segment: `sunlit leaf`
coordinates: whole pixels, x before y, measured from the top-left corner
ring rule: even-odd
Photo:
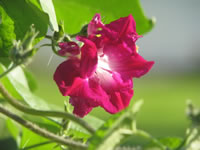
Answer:
[[[0,4],[5,10],[14,23],[14,30],[17,39],[23,39],[24,36],[31,25],[34,24],[36,29],[36,30],[40,32],[38,38],[44,37],[47,31],[48,25],[48,16],[39,8],[39,3],[36,0],[35,2],[24,0],[15,0],[15,2],[12,1],[14,0],[1,0],[0,3]],[[38,3],[38,5],[36,5],[37,3]]]
[[[58,31],[58,26],[55,12],[52,0],[40,0],[40,3],[43,10],[45,12],[49,15],[50,24],[53,31]]]
[[[143,34],[151,30],[154,24],[154,19],[148,19],[145,15],[142,9],[140,4],[140,0],[127,0],[123,2],[120,0],[101,0],[97,1],[91,0],[53,0],[56,12],[57,18],[59,20],[64,20],[65,30],[68,33],[76,33],[80,31],[82,25],[89,23],[89,22],[96,13],[100,13],[102,16],[104,23],[108,23],[121,17],[127,16],[130,14],[132,14],[136,21],[137,27],[137,31],[139,34]]]
[[[1,79],[1,81],[6,88],[12,95],[13,96],[19,100],[24,100],[27,104],[33,108],[45,110],[50,110],[50,106],[41,98],[32,93],[29,88],[28,83],[26,79],[25,75],[22,68],[21,67],[17,67],[12,71],[5,77]],[[1,63],[0,66],[0,72],[2,69],[2,72],[6,70],[6,69]]]
[[[28,85],[31,91],[34,92],[37,88],[37,82],[35,78],[31,72],[26,69],[23,69],[25,76],[27,80]]]
[[[46,110],[50,110],[50,108],[46,102],[41,98],[32,93],[30,90],[23,85],[20,83],[22,82],[20,82],[14,78],[12,77],[14,76],[9,76],[9,78],[12,84],[15,88],[16,90],[27,104],[33,108],[38,109]]]
[[[16,99],[21,100],[22,97],[20,95],[17,91],[15,87],[14,87],[10,81],[11,80],[7,77],[9,76],[4,76],[4,77],[0,79],[0,81],[11,95],[15,97]],[[20,72],[22,73],[16,73],[17,74],[21,74],[22,76],[17,77],[21,82],[21,84],[25,83],[24,87],[25,85],[27,88],[27,85],[26,80],[23,74],[23,72],[20,71],[23,71],[18,68],[17,67],[14,71],[13,69],[13,72]],[[4,73],[2,72],[6,71],[6,67],[1,64],[0,65],[0,73]],[[14,74],[15,74],[15,73],[11,73]]]

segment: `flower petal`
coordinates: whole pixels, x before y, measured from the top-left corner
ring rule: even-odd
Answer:
[[[145,74],[150,70],[154,63],[153,61],[147,61],[141,56],[136,52],[136,47],[136,45],[134,49],[130,47],[123,42],[119,43],[114,44],[116,45],[110,44],[108,46],[108,44],[104,46],[104,50],[103,50],[105,54],[108,58],[109,67],[110,67],[112,71],[117,72],[121,74],[123,78],[128,78],[139,77]],[[135,52],[133,52],[134,50]]]
[[[70,59],[66,61],[65,61],[58,66],[54,74],[54,79],[56,83],[59,88],[59,89],[63,96],[66,96],[67,94],[67,92],[69,88],[73,82],[75,78],[76,77],[80,76],[79,68],[80,64],[79,60],[75,59]]]
[[[134,20],[132,15],[130,15],[126,17],[123,17],[117,20],[110,23],[111,24],[106,24],[106,27],[118,33],[119,37],[120,37],[124,36],[128,34],[132,34],[133,36],[133,34],[137,35],[136,30],[136,24]]]
[[[131,89],[126,89],[126,90],[114,92],[110,93],[111,96],[110,99],[111,102],[116,109],[111,109],[113,110],[109,109],[111,108],[107,109],[108,112],[113,114],[118,112],[124,109],[128,106],[133,95],[133,90]]]
[[[80,78],[76,78],[67,93],[71,98],[70,102],[74,107],[74,113],[79,116],[82,117],[84,116],[91,111],[93,107],[96,107],[100,105],[101,101],[108,101],[108,97],[107,95],[98,84],[98,79],[96,78],[89,78],[88,80]]]
[[[69,99],[70,103],[74,106],[73,114],[75,114],[80,117],[82,118],[83,117],[89,113],[93,108],[88,102],[87,104],[88,100],[83,98],[77,97],[70,97],[70,101]]]
[[[133,83],[131,78],[126,80],[124,80],[122,79],[120,74],[115,72],[108,72],[106,70],[99,72],[98,73],[98,70],[96,75],[99,79],[99,83],[103,90],[105,91],[109,98],[107,101],[103,100],[101,100],[101,107],[103,107],[107,112],[112,113],[116,113],[127,107],[130,101],[132,96],[133,96],[133,92],[132,87],[133,89]]]
[[[89,23],[88,28],[88,36],[91,41],[93,41],[98,49],[102,47],[106,42],[110,42],[116,40],[116,36],[117,34],[118,33],[114,32],[108,28],[101,22],[101,18],[100,14],[96,14],[93,18],[91,22]]]
[[[146,61],[143,57],[136,53],[137,54],[132,55],[128,57],[110,57],[109,60],[110,67],[115,71],[119,73],[124,77],[126,78],[135,77],[139,78],[140,77],[148,72],[152,67],[154,63],[153,61]]]
[[[84,78],[90,77],[95,70],[97,65],[97,49],[94,43],[90,40],[86,38],[82,37],[78,36],[80,37],[77,37],[77,40],[84,42],[84,44],[81,49],[81,56],[80,67],[81,77]]]
[[[87,31],[89,36],[94,35],[96,35],[99,29],[100,28],[104,26],[102,22],[101,23],[101,18],[100,14],[96,14],[93,18],[92,20],[88,25],[88,30]]]

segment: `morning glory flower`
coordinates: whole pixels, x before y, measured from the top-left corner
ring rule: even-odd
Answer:
[[[133,95],[133,79],[134,77],[138,78],[145,74],[150,70],[154,63],[153,61],[146,61],[143,57],[139,55],[135,42],[140,37],[136,32],[136,25],[132,15],[127,16],[114,21],[109,24],[102,24],[100,15],[96,14],[88,26],[88,37],[80,36],[75,37],[77,40],[83,43],[83,46],[80,46],[74,42],[68,42],[60,43],[61,50],[58,52],[63,56],[69,56],[67,60],[60,64],[57,68],[54,75],[54,79],[59,89],[63,96],[68,96],[70,97],[69,101],[74,107],[73,113],[83,118],[86,115],[94,108],[99,106],[109,113],[114,114],[122,110],[128,106]]]

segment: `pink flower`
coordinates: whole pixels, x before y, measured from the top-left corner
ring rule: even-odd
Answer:
[[[140,77],[149,71],[154,63],[153,61],[147,61],[140,56],[137,52],[135,42],[140,37],[136,32],[136,25],[132,16],[124,17],[105,25],[101,21],[100,15],[96,14],[88,26],[88,37],[82,37],[78,36],[76,39],[84,43],[82,47],[78,48],[75,43],[72,49],[69,47],[70,43],[64,43],[60,44],[61,50],[67,53],[79,54],[77,53],[73,53],[73,49],[81,51],[81,57],[71,57],[59,65],[54,75],[54,78],[63,96],[70,96],[70,102],[74,107],[73,113],[81,117],[83,117],[89,113],[93,108],[99,106],[103,108],[108,112],[113,114],[118,112],[127,107],[133,95],[133,86],[132,77]]]

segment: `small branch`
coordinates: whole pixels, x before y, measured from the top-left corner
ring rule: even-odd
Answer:
[[[167,149],[161,142],[160,144],[160,140],[159,142],[156,138],[153,137],[148,133],[142,130],[140,130],[136,129],[138,130],[134,133],[148,139],[151,139],[154,143],[158,144],[161,149],[163,150],[167,150]]]
[[[53,39],[52,38],[50,35],[46,35],[45,38],[49,39]]]
[[[0,75],[0,79],[5,76],[10,72],[18,66],[14,64],[12,64],[12,66],[6,70],[6,71],[1,74]]]
[[[41,136],[49,139],[58,143],[65,145],[70,146],[74,148],[78,148],[82,150],[85,149],[87,149],[87,145],[80,143],[70,139],[66,139],[50,132],[42,128],[41,128],[35,124],[32,123],[32,122],[25,120],[11,112],[5,108],[1,105],[0,106],[0,112],[5,115],[12,119],[21,125],[29,129],[35,133]]]
[[[51,44],[43,44],[39,46],[38,49],[46,46],[51,46]]]
[[[14,107],[22,111],[23,112],[33,115],[46,116],[52,117],[56,117],[68,119],[74,122],[75,122],[87,130],[92,134],[96,133],[95,132],[95,129],[94,129],[85,121],[77,117],[72,114],[65,112],[53,111],[37,110],[29,107],[21,103],[10,95],[3,85],[0,82],[0,92],[9,103]]]

